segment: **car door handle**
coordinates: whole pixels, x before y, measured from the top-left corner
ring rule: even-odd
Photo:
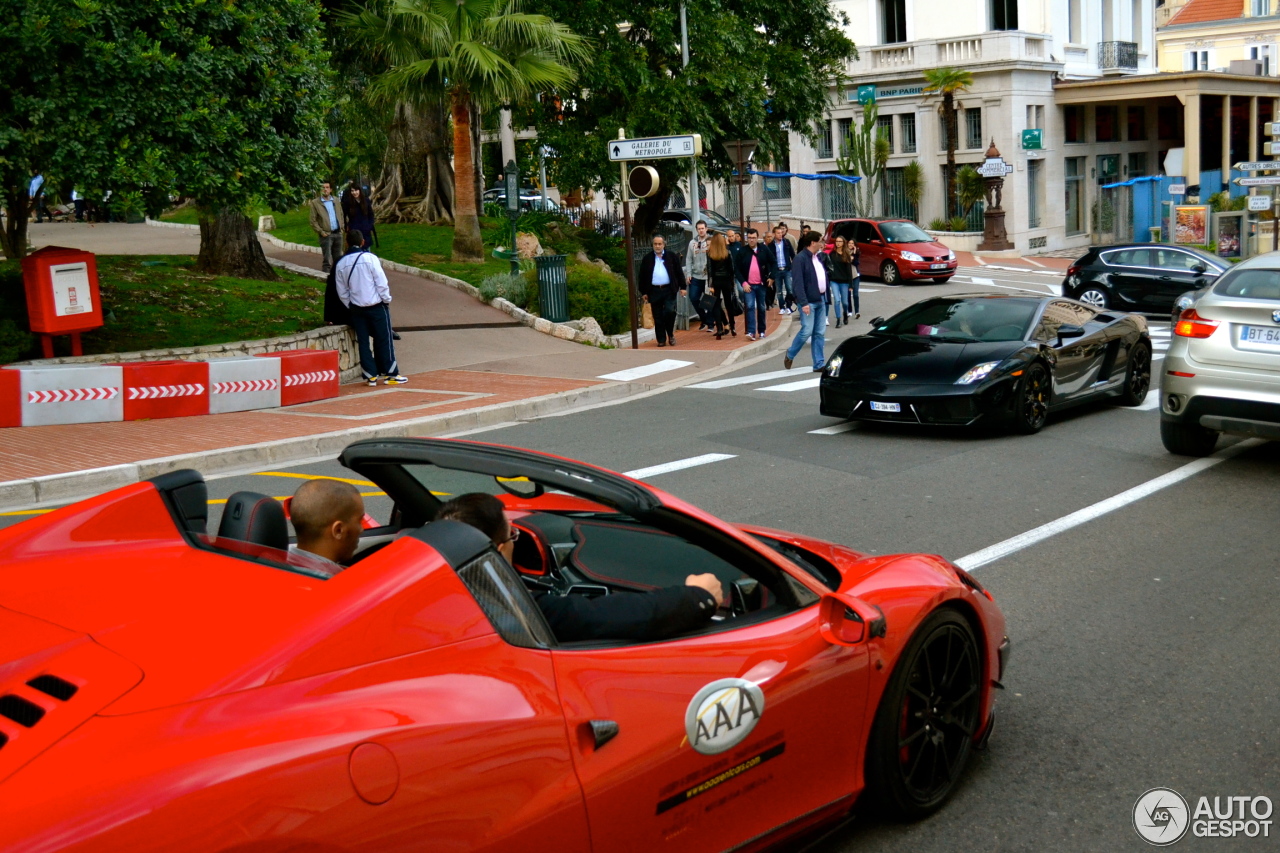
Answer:
[[[1164,281],[1171,281],[1173,277],[1165,275],[1167,276],[1161,276],[1160,275],[1159,280]]]
[[[617,736],[620,730],[617,722],[609,720],[590,720],[586,725],[590,730],[591,735],[595,749],[598,749]]]

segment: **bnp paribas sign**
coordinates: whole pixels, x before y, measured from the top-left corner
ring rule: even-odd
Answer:
[[[924,88],[923,84],[904,86],[890,86],[886,87],[872,84],[858,86],[856,90],[848,90],[846,99],[851,102],[855,101],[864,105],[877,102],[885,99],[910,97],[922,95]]]

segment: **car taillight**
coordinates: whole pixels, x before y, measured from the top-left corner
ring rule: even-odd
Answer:
[[[1081,267],[1077,264],[1073,264],[1067,268],[1067,275],[1070,276],[1076,275],[1079,271]]]
[[[1181,312],[1177,323],[1174,328],[1174,334],[1184,337],[1204,339],[1211,336],[1219,326],[1218,321],[1202,319],[1192,307]]]

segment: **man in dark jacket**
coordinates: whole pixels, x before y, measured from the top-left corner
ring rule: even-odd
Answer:
[[[659,640],[689,632],[706,625],[724,600],[721,584],[714,574],[688,576],[685,585],[668,587],[645,592],[618,592],[595,598],[578,595],[535,594],[534,599],[556,638],[562,642],[589,640],[631,640],[641,642]],[[456,497],[442,506],[435,520],[454,520],[469,524],[485,534],[507,561],[511,562],[517,537],[505,515],[503,503],[491,494],[471,493]]]
[[[796,251],[787,232],[786,224],[781,222],[773,229],[773,241],[770,246],[776,270],[775,277],[776,297],[781,314],[794,313],[796,302],[793,292],[793,270]]]
[[[676,254],[665,252],[665,239],[660,236],[654,236],[652,244],[654,249],[642,259],[639,269],[637,288],[643,299],[650,304],[653,315],[655,332],[659,347],[675,344],[673,333],[677,310],[677,292],[683,293],[688,289],[680,259]]]
[[[790,369],[796,356],[806,341],[810,341],[814,372],[820,372],[825,365],[824,351],[826,318],[826,294],[829,286],[830,272],[826,254],[813,245],[820,243],[821,236],[812,231],[800,236],[799,251],[794,258],[792,282],[797,306],[801,313],[801,327],[784,357],[784,368]]]
[[[747,242],[734,256],[736,276],[743,286],[743,299],[748,338],[755,341],[766,336],[766,318],[767,290],[776,274],[773,256],[767,247],[760,244],[757,229],[748,228],[746,238]]]

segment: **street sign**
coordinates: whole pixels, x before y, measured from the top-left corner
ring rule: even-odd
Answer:
[[[1269,122],[1264,125],[1265,130],[1264,131],[1265,135],[1275,137],[1280,135],[1280,122]]]
[[[659,176],[655,169],[645,164],[632,169],[628,175],[628,191],[633,197],[646,198],[652,195],[658,190],[660,183]]]
[[[1280,175],[1273,175],[1275,176],[1243,177],[1235,178],[1233,182],[1240,186],[1276,186],[1280,185]]]
[[[1169,194],[1172,196],[1182,196],[1186,195],[1186,184],[1171,184],[1168,189]]]
[[[1268,196],[1253,195],[1248,197],[1248,210],[1251,212],[1260,212],[1269,210],[1272,205],[1272,198]]]
[[[1246,162],[1236,163],[1232,168],[1239,171],[1251,171],[1280,170],[1280,161],[1255,161],[1253,162]]]
[[[984,161],[976,170],[979,175],[986,178],[1002,177],[1013,172],[1015,168],[1001,158],[991,158]]]
[[[612,140],[607,143],[608,159],[615,162],[620,161],[665,159],[702,156],[702,140],[699,134],[677,136]]]
[[[1025,150],[1038,150],[1042,149],[1043,133],[1041,129],[1036,128],[1022,130],[1022,148]]]

